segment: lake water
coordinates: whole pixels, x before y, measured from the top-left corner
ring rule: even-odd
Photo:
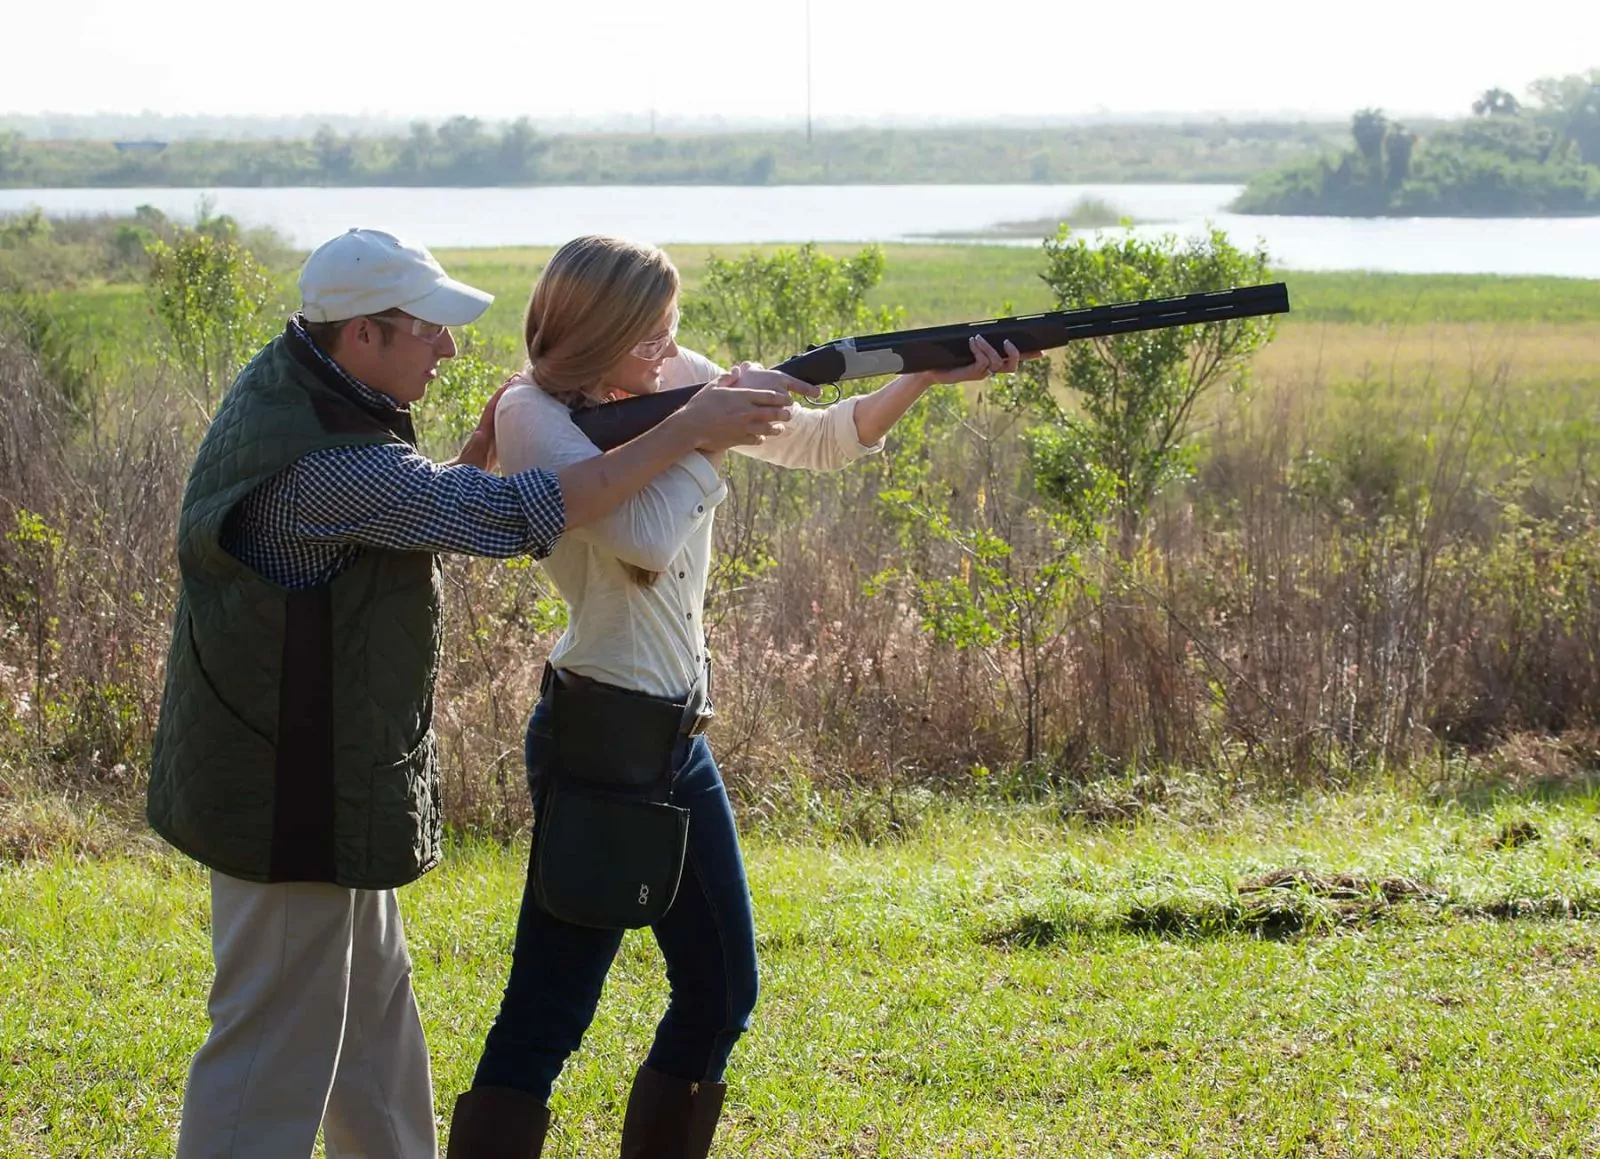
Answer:
[[[1367,219],[1239,216],[1225,212],[1237,185],[919,185],[915,186],[632,186],[504,188],[296,188],[0,190],[0,215],[38,205],[51,215],[126,213],[150,203],[174,218],[191,220],[202,198],[248,225],[270,225],[304,248],[355,224],[383,227],[433,247],[557,244],[582,233],[607,232],[662,244],[828,241],[907,241],[980,232],[1001,222],[1034,220],[1060,214],[1088,195],[1153,224],[1136,227],[1141,233],[1196,232],[1212,221],[1241,245],[1263,240],[1277,265],[1297,269],[1366,269],[1398,272],[1528,274],[1600,277],[1600,217],[1556,219]]]

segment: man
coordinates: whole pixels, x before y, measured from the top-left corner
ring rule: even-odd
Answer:
[[[215,979],[208,1004],[212,1031],[190,1066],[178,1156],[309,1156],[320,1124],[329,1156],[432,1157],[437,1153],[430,1073],[395,892],[440,860],[441,820],[432,713],[441,631],[437,552],[545,556],[564,529],[603,517],[684,454],[755,441],[782,427],[787,396],[773,389],[707,389],[671,420],[624,447],[559,471],[493,476],[493,400],[457,460],[438,465],[417,454],[409,410],[456,348],[449,328],[479,318],[493,296],[449,278],[428,252],[377,230],[353,229],[314,250],[299,276],[303,309],[239,374],[202,441],[184,495],[178,533],[181,588],[152,763],[147,817],[164,839],[210,868]]]

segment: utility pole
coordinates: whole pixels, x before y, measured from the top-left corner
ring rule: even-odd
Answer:
[[[806,72],[806,118],[807,142],[809,147],[812,141],[812,69],[811,46],[811,0],[805,0],[805,50]]]

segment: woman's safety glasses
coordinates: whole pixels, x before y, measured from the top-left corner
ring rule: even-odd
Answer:
[[[667,329],[664,333],[638,343],[631,351],[632,355],[643,360],[652,360],[661,356],[675,341],[679,323],[679,310],[675,305],[669,317]]]

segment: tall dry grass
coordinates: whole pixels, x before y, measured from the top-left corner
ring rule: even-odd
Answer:
[[[1330,407],[1336,386],[1314,360],[1276,365],[1253,400],[1230,400],[1211,413],[1195,479],[1166,498],[1127,557],[1094,542],[1077,546],[1077,569],[1031,605],[1025,642],[939,643],[924,629],[919,577],[980,584],[962,551],[879,498],[887,488],[910,486],[964,530],[985,530],[1007,541],[1006,589],[1021,599],[1058,550],[1029,491],[1020,417],[981,401],[935,407],[916,446],[825,477],[739,463],[719,522],[720,562],[707,621],[716,662],[714,746],[750,815],[779,814],[815,785],[972,787],[1027,793],[1078,786],[1112,771],[1141,771],[1147,795],[1197,770],[1233,792],[1335,782],[1533,735],[1588,735],[1600,700],[1600,531],[1586,480],[1531,478],[1508,469],[1495,441],[1522,397],[1514,359],[1455,362],[1457,381],[1404,423],[1369,397]],[[0,337],[0,800],[57,792],[137,804],[157,705],[174,592],[173,525],[198,430],[183,382],[139,370],[87,412],[73,407],[24,341]],[[526,820],[520,736],[551,643],[550,594],[536,566],[458,559],[447,563],[448,620],[438,719],[449,815],[459,824],[508,835]],[[1385,370],[1377,381],[1413,398],[1424,367]]]
[[[152,735],[176,576],[172,561],[173,517],[195,441],[196,426],[177,417],[187,412],[159,379],[133,380],[114,406],[96,399],[85,409],[44,372],[39,356],[11,331],[0,327],[0,603],[5,616],[0,643],[0,765],[7,777],[46,786],[128,786],[137,782]]]

